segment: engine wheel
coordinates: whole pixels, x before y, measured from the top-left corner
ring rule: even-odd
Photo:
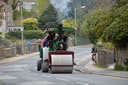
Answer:
[[[42,64],[41,60],[38,60],[37,63],[37,71],[40,71],[41,69],[41,62]]]
[[[48,72],[49,67],[48,66],[48,61],[43,61],[42,66],[42,72]]]

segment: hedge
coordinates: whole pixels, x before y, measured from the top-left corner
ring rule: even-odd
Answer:
[[[40,30],[26,30],[22,33],[24,33],[24,39],[42,39],[44,35],[42,31]],[[21,39],[21,31],[17,31],[15,32],[9,32],[6,34],[6,38],[9,39],[13,38],[20,39]]]

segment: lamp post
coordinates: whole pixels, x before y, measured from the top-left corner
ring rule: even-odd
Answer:
[[[22,45],[22,55],[24,55],[24,46],[23,33],[23,29],[24,31],[23,24],[23,13],[22,12],[23,4],[22,0],[20,0],[20,4],[21,12],[21,33]]]
[[[82,9],[86,7],[87,6],[83,6],[79,8],[75,8],[74,10],[75,22],[75,47],[77,44],[77,34],[76,29],[77,31],[77,25],[76,27],[77,23],[76,18],[76,13],[78,9]]]

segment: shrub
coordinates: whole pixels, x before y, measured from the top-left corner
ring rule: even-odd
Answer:
[[[38,30],[28,30],[24,32],[24,38],[27,39],[33,39],[34,38],[38,39],[41,38],[39,39],[43,38],[44,35],[43,35],[42,31]]]
[[[119,71],[123,71],[124,69],[124,67],[120,65],[116,65],[114,69],[114,70]]]
[[[21,32],[19,31],[17,32],[10,32],[6,33],[5,37],[8,39],[13,39],[14,38],[21,39]]]
[[[114,49],[114,45],[110,42],[107,42],[103,43],[103,48],[107,49],[112,50]]]
[[[36,18],[27,18],[29,19],[25,19],[23,22],[23,25],[25,30],[37,30],[38,28],[38,22]]]
[[[126,68],[125,66],[125,70],[128,71],[128,65]]]
[[[43,37],[44,35],[42,31],[40,30],[25,30],[24,33],[24,39],[38,39]],[[21,32],[19,31],[17,32],[9,32],[6,34],[6,38],[9,39],[14,39],[12,38],[21,39]]]

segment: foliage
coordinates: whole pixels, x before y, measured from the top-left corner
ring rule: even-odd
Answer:
[[[123,71],[125,68],[124,67],[119,65],[115,65],[115,66],[114,70],[119,71]]]
[[[24,39],[36,39],[34,38],[38,39],[43,37],[44,35],[41,30],[25,30],[24,33]],[[17,32],[9,32],[6,34],[6,38],[9,39],[16,38],[17,39],[21,39],[21,32],[19,31]]]
[[[100,21],[102,19],[100,19],[104,14],[105,13],[104,10],[100,9],[96,9],[98,10],[95,10],[91,12],[90,13],[89,15],[85,17],[85,19],[82,24],[81,33],[84,35],[88,36],[91,42],[92,44],[93,42],[93,44],[97,42],[98,38],[97,40],[97,37],[99,33],[95,32],[97,31],[101,32],[100,35],[102,34],[102,31],[96,30],[96,27],[97,29],[99,28],[95,26],[97,26],[98,22],[99,24],[100,26],[100,23],[99,23]],[[104,30],[102,27],[101,30]]]
[[[103,48],[106,49],[113,50],[114,48],[113,44],[110,42],[104,42],[103,44]]]
[[[34,10],[28,11],[24,9],[23,10],[23,16],[24,20],[26,18],[32,18],[33,16],[33,18],[37,17],[37,15]],[[21,14],[21,11],[16,11],[18,10],[14,11],[13,16],[13,20],[15,20],[19,18],[20,18]]]
[[[4,0],[5,3],[11,5],[12,9],[15,11],[16,8],[20,0]]]
[[[128,0],[116,0],[116,3],[112,6],[115,8],[119,8],[127,4],[128,2]]]
[[[23,25],[25,30],[37,30],[38,28],[38,23],[37,19],[33,18],[27,18],[29,19],[25,19],[23,22]]]
[[[40,30],[27,30],[29,31],[25,31],[24,34],[25,38],[28,39],[32,39],[36,38],[37,39],[42,39],[43,35],[44,36],[42,31]]]
[[[94,11],[89,14],[89,16],[87,16],[82,25],[82,27],[81,32],[85,35],[89,36],[89,40],[90,39],[92,43],[94,43],[99,40],[103,42],[112,42],[115,47],[120,48],[124,48],[128,46],[126,46],[128,43],[128,4],[127,4],[123,6],[119,8],[120,7],[116,8],[111,8],[109,11],[108,9],[106,14],[106,11],[99,9]]]
[[[74,28],[75,27],[74,20],[72,19],[65,19],[62,21],[63,27]]]
[[[12,7],[13,10],[15,10],[19,2],[19,0],[13,0]]]
[[[120,65],[115,65],[115,66],[114,70],[119,71],[128,71],[128,66],[124,67]]]
[[[99,14],[98,19],[97,17],[98,21],[94,28],[95,30],[97,39],[101,41],[102,42],[106,40],[104,38],[107,36],[105,35],[104,35],[106,31],[106,28],[111,24],[113,19],[111,13],[111,11],[106,11],[108,12],[107,14],[105,10],[102,11],[104,12],[100,12],[103,14]],[[104,39],[104,40],[103,41],[103,39]]]
[[[51,4],[42,14],[38,19],[39,24],[39,28],[43,30],[43,29],[57,27],[58,26],[57,15],[57,13],[55,9]]]
[[[128,42],[128,4],[126,4],[126,5],[119,8],[115,10],[114,14],[113,15],[114,19],[112,23],[111,23],[107,29],[106,38],[108,40],[114,43],[115,46],[121,48],[125,48]]]
[[[39,13],[39,14],[43,13],[44,10],[48,7],[50,3],[49,4],[49,0],[36,0],[37,4],[37,9]]]
[[[128,66],[127,67],[126,65],[125,70],[128,71]]]

